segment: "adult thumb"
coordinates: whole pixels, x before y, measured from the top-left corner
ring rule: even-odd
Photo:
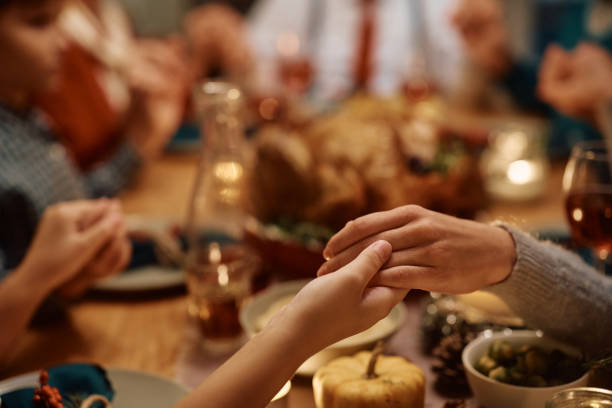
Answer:
[[[385,263],[386,263],[390,256],[392,251],[392,247],[390,243],[384,240],[380,240],[373,243],[363,250],[355,259],[341,269],[348,271],[346,272],[356,275],[364,288],[368,285],[369,282]]]

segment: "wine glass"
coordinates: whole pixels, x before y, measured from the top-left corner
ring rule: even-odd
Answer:
[[[278,35],[276,43],[278,59],[278,76],[286,91],[298,97],[307,92],[313,80],[314,68],[310,58],[305,39],[296,32],[292,31],[286,31]]]
[[[573,149],[564,174],[563,187],[566,198],[566,214],[571,230],[572,237],[576,244],[589,247],[593,252],[594,264],[600,272],[605,273],[606,265],[611,264],[612,237],[612,153],[604,142],[583,142],[576,145]]]

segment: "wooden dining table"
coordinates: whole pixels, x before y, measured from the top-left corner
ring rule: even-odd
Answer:
[[[178,363],[184,356],[187,329],[190,324],[186,309],[186,292],[180,289],[169,293],[156,293],[133,297],[117,297],[95,294],[89,295],[29,328],[17,343],[8,364],[0,368],[0,379],[42,368],[68,362],[82,361],[98,363],[105,367],[115,367],[153,373],[169,379],[177,379]],[[145,167],[126,191],[119,196],[126,214],[183,222],[196,173],[198,158],[197,153],[171,153],[163,156]],[[552,163],[546,190],[541,198],[525,203],[510,203],[492,202],[479,217],[482,221],[505,220],[526,228],[564,226],[561,181],[564,163]],[[289,408],[310,408],[314,406],[309,379],[297,379],[287,400]],[[418,327],[406,327],[404,331],[407,337],[418,331]],[[406,324],[418,326],[418,320]],[[422,367],[429,376],[429,367]],[[432,403],[427,406],[439,407]]]

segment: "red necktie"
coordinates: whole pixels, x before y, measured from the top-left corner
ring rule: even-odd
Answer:
[[[355,89],[367,89],[369,81],[372,76],[373,70],[372,56],[373,52],[373,43],[375,27],[375,0],[360,0],[361,4],[361,21],[358,42],[357,52],[355,56],[355,68],[354,72],[355,84]]]

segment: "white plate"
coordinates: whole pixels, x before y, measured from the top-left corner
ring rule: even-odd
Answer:
[[[135,371],[120,369],[108,369],[107,372],[108,377],[115,391],[115,395],[112,404],[113,408],[132,408],[136,407],[159,408],[168,408],[188,394],[189,390],[183,386],[177,383],[156,375]],[[38,383],[39,372],[33,372],[5,380],[0,382],[0,394],[26,387],[36,387]]]
[[[134,269],[102,281],[95,285],[94,289],[102,291],[117,292],[149,291],[173,288],[184,285],[185,280],[184,274],[181,270],[152,265],[152,266],[143,267]]]
[[[155,265],[150,265],[123,272],[122,274],[101,281],[93,287],[95,290],[108,292],[127,292],[150,291],[175,288],[185,284],[184,272],[179,269]],[[175,223],[161,219],[144,217],[131,215],[127,217],[127,225],[129,231],[139,231],[166,232],[170,230]]]

